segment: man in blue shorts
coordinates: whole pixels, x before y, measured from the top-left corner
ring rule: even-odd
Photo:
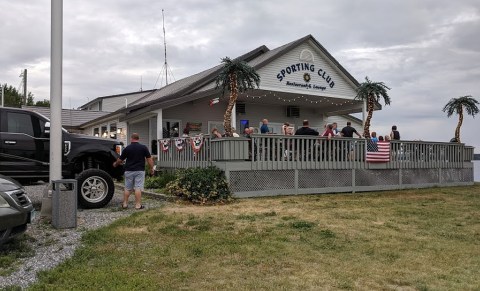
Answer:
[[[131,144],[126,147],[121,154],[121,156],[113,163],[113,167],[120,165],[126,160],[125,165],[125,187],[124,198],[122,208],[126,209],[128,206],[128,202],[131,191],[134,190],[135,196],[135,209],[143,209],[144,207],[141,203],[141,193],[144,187],[145,173],[145,161],[147,161],[150,168],[150,174],[153,175],[154,171],[154,163],[148,148],[144,145],[139,143],[139,136],[136,132],[131,135]]]

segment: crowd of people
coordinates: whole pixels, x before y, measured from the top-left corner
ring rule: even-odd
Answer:
[[[309,126],[309,120],[303,120],[302,126],[295,131],[293,127],[287,122],[284,123],[281,130],[281,134],[286,135],[301,135],[320,136],[325,137],[329,139],[336,137],[346,137],[353,138],[354,134],[360,138],[364,137],[355,129],[355,128],[351,126],[351,122],[349,120],[344,127],[339,131],[337,121],[330,124],[325,124],[323,133],[320,133],[314,129]],[[398,130],[396,125],[393,125],[390,134],[382,136],[377,136],[377,132],[371,132],[371,139],[375,141],[392,140],[400,140],[400,134]],[[268,126],[268,119],[263,119],[260,129],[260,134],[271,134],[270,128]],[[252,127],[247,127],[244,131],[244,136],[250,138],[250,135],[256,130]]]
[[[339,131],[337,121],[330,124],[325,124],[323,133],[321,133],[310,127],[308,120],[303,120],[302,126],[296,130],[289,122],[285,122],[282,126],[281,130],[281,134],[286,136],[293,135],[299,135],[318,136],[325,137],[329,140],[336,137],[342,137],[353,138],[355,134],[359,138],[364,137],[352,126],[349,120],[344,127]],[[390,133],[386,135],[378,135],[375,131],[371,132],[370,137],[373,141],[381,141],[400,140],[400,134],[396,125],[393,125]],[[259,131],[262,134],[272,134],[271,130],[268,124],[268,119],[263,119]],[[218,128],[215,127],[210,131],[212,139],[225,137],[225,133],[221,133]],[[243,137],[250,138],[252,134],[256,132],[255,127],[246,127],[243,132]],[[190,129],[188,122],[183,131],[183,137],[188,137]],[[236,131],[235,128],[232,128],[232,137],[241,137]]]
[[[337,148],[333,149],[331,144],[326,142],[332,139],[342,137],[347,138],[351,138],[355,137],[362,138],[366,136],[360,134],[352,125],[350,121],[347,121],[346,126],[339,130],[337,122],[334,122],[330,124],[325,124],[323,132],[320,132],[311,127],[308,120],[303,120],[302,126],[297,129],[288,122],[286,122],[282,125],[280,134],[286,136],[315,136],[324,138],[322,142],[324,156],[333,156],[333,152],[339,150],[338,145]],[[249,149],[252,149],[252,134],[256,133],[265,134],[273,134],[272,129],[269,125],[268,119],[263,119],[259,128],[249,127],[244,128],[243,134],[242,136],[249,139]],[[400,134],[396,125],[393,125],[389,134],[385,135],[378,135],[374,130],[370,135],[370,139],[375,142],[381,141],[400,140]],[[279,146],[285,158],[292,153],[291,149],[295,147],[292,146],[293,141],[288,141],[286,144],[283,140]],[[226,137],[225,133],[220,132],[219,128],[213,127],[210,132],[210,139],[216,139]],[[254,149],[260,149],[264,147],[269,148],[273,148],[273,141],[266,140],[268,141],[262,141],[260,145],[255,144]],[[191,129],[188,122],[183,130],[182,137],[188,137]],[[240,136],[233,127],[232,130],[232,137],[240,137]],[[348,148],[353,147],[353,144]],[[350,150],[348,155],[351,155]],[[305,153],[306,149],[303,150]]]

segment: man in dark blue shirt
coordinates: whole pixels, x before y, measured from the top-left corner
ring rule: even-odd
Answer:
[[[135,196],[135,209],[143,209],[144,207],[141,203],[141,193],[144,187],[145,173],[145,161],[148,162],[150,169],[150,174],[154,174],[154,163],[148,148],[144,145],[139,143],[139,136],[136,132],[131,135],[131,144],[126,147],[121,154],[121,156],[113,164],[113,168],[121,164],[126,160],[125,167],[125,185],[124,198],[122,206],[124,209],[128,207],[128,202],[131,191],[134,190]]]
[[[319,132],[309,127],[309,123],[308,120],[304,120],[303,122],[303,126],[296,131],[295,134],[296,135],[309,135],[318,136],[319,134]]]

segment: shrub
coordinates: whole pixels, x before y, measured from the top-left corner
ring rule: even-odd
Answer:
[[[167,184],[166,192],[173,195],[183,198],[194,203],[204,204],[208,203],[227,202],[232,199],[233,195],[229,187],[224,174],[221,170],[215,167],[209,167],[207,168],[193,168],[178,170],[176,173],[175,178],[176,179]]]
[[[145,185],[143,186],[147,189],[162,189],[166,187],[167,183],[174,180],[175,179],[175,175],[171,173],[163,172],[156,176],[147,176],[145,180]]]

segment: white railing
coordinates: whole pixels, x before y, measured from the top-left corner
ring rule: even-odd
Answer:
[[[256,170],[307,169],[369,169],[373,164],[365,161],[366,149],[366,139],[333,138],[329,140],[323,137],[305,136],[259,135],[252,135],[251,139],[241,138],[227,138],[211,139],[206,135],[202,148],[197,153],[192,149],[190,137],[183,140],[186,144],[180,151],[175,145],[176,139],[172,138],[166,151],[159,150],[158,160],[161,167],[174,168],[199,167],[206,167],[217,161],[239,161],[251,163],[251,168]],[[460,143],[449,143],[414,141],[391,141],[390,146],[390,161],[382,164],[386,169],[445,168],[464,168],[464,163],[473,160],[473,148]]]

